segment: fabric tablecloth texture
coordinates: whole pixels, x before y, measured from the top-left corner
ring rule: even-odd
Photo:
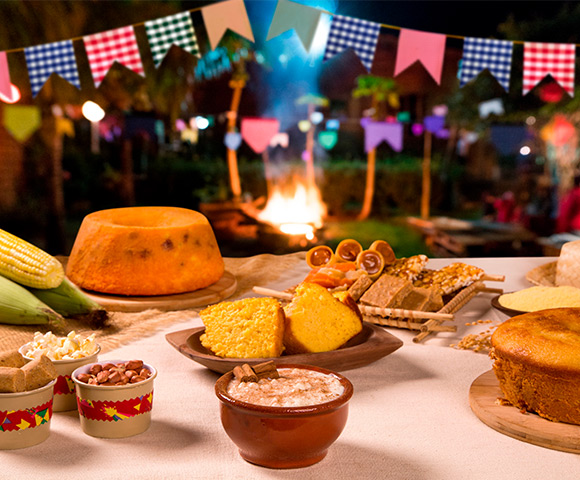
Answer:
[[[412,343],[414,332],[393,328],[387,330],[404,341],[403,348],[365,367],[343,372],[355,386],[345,430],[320,463],[300,470],[272,470],[244,462],[222,428],[214,385],[219,376],[180,354],[167,343],[164,334],[203,325],[194,311],[181,313],[174,318],[152,324],[106,348],[100,359],[142,359],[157,368],[151,427],[144,434],[124,439],[99,439],[85,435],[81,430],[77,412],[54,413],[50,438],[35,447],[11,451],[0,451],[0,476],[12,479],[31,478],[56,479],[77,476],[87,479],[280,479],[287,478],[322,479],[379,478],[425,480],[482,479],[578,479],[580,456],[537,446],[504,435],[483,424],[470,409],[468,395],[470,386],[477,377],[491,368],[491,360],[486,354],[452,348],[464,335],[488,328],[489,324],[467,325],[479,320],[504,321],[507,317],[490,306],[491,293],[481,293],[455,315],[456,332],[434,334],[421,343]],[[246,259],[227,259],[227,268],[237,275],[238,290],[231,299],[254,295],[250,290],[255,284],[283,291],[301,281],[308,271],[302,253],[288,256],[263,255]],[[505,283],[487,282],[489,287],[503,288],[507,292],[531,286],[524,276],[533,268],[555,259],[549,258],[459,259],[482,268],[489,274],[505,275]],[[431,259],[428,268],[439,268],[458,259]],[[7,344],[7,330],[2,326],[0,343]]]

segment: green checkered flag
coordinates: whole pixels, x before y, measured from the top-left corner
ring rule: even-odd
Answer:
[[[156,68],[160,64],[168,51],[173,44],[177,45],[190,53],[200,57],[199,50],[190,13],[188,11],[177,14],[168,16],[145,22],[146,31]]]

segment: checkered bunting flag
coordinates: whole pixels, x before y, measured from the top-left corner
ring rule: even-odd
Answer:
[[[188,12],[183,12],[178,14],[168,16],[154,20],[145,22],[146,32],[153,57],[156,68],[160,64],[170,48],[174,44],[194,55],[200,58],[200,54],[190,13]]]
[[[467,37],[464,41],[463,55],[461,68],[460,87],[462,87],[474,78],[478,76],[481,71],[487,68],[507,92],[509,89],[513,45],[512,41],[486,39]]]
[[[327,60],[347,49],[352,48],[356,52],[368,72],[371,69],[381,25],[377,23],[350,17],[335,15],[332,20],[323,61]]]
[[[572,44],[525,42],[524,47],[523,86],[523,96],[531,90],[542,80],[549,74],[572,98],[574,94],[575,62],[575,54],[576,46]]]
[[[125,66],[138,74],[144,76],[144,71],[135,35],[133,26],[128,26],[88,36],[83,38],[91,71],[96,87],[98,87],[114,63],[117,62]]]
[[[25,55],[33,96],[36,96],[52,73],[56,73],[75,86],[80,89],[80,83],[76,60],[72,40],[67,40],[58,42],[29,47],[25,49]]]

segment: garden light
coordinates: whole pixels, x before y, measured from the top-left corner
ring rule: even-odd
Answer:
[[[209,123],[210,123],[208,118],[202,116],[199,116],[195,117],[195,124],[199,130],[204,130],[209,127]]]
[[[105,115],[105,111],[96,103],[92,101],[88,101],[83,104],[82,108],[82,112],[86,119],[92,122],[98,122],[102,120]]]

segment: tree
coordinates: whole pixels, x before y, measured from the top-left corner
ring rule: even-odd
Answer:
[[[399,109],[399,99],[396,84],[394,80],[390,78],[386,78],[370,75],[357,76],[357,87],[353,90],[352,94],[354,98],[367,97],[371,98],[370,117],[375,121],[381,118],[381,111],[381,107],[386,103],[390,108]],[[358,217],[360,221],[368,218],[371,212],[375,189],[376,163],[376,149],[374,148],[367,153],[367,171],[364,198],[361,211]]]

